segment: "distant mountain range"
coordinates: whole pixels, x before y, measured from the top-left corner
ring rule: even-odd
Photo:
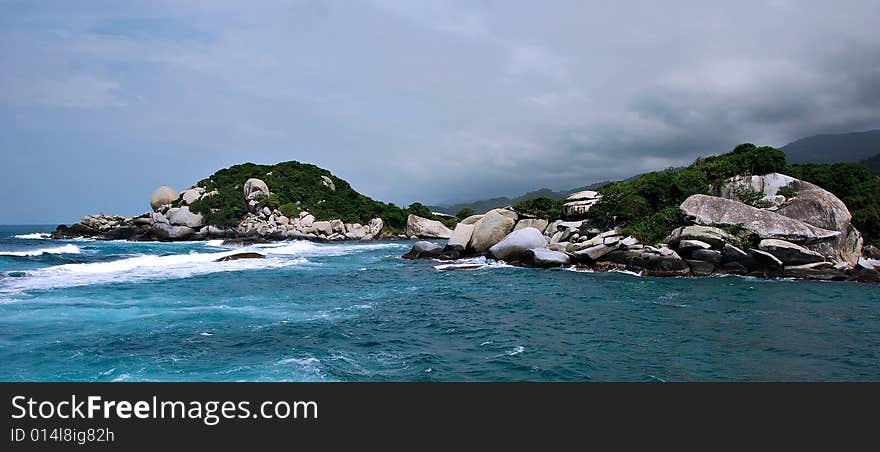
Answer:
[[[880,130],[869,130],[871,131],[839,134],[829,134],[817,135],[797,140],[780,148],[785,152],[790,163],[823,163],[846,162],[861,162],[880,154]]]
[[[845,162],[860,162],[866,165],[874,175],[880,176],[880,129],[861,132],[817,135],[797,140],[780,148],[785,152],[790,163],[822,163]],[[477,212],[483,212],[496,208],[540,197],[546,197],[552,199],[563,199],[572,193],[584,190],[594,190],[610,182],[604,181],[569,190],[555,191],[548,188],[543,188],[515,197],[502,197],[450,204],[427,206],[430,210],[454,215],[462,209],[469,208]]]

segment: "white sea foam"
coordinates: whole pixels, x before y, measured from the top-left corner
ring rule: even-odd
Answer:
[[[448,263],[434,266],[434,268],[440,271],[459,270],[475,270],[487,268],[517,268],[503,261],[497,261],[481,256],[479,257],[455,260]]]
[[[526,350],[524,346],[516,346],[511,350],[506,352],[507,357],[508,356],[514,356],[522,353]]]
[[[640,277],[643,276],[641,272],[635,272],[627,270],[615,269],[613,268],[608,270],[608,272],[615,273],[619,273],[634,276]]]
[[[0,250],[0,256],[32,257],[39,256],[46,254],[79,254],[82,250],[74,244],[67,244],[62,246],[49,248],[44,248],[32,250],[15,251],[5,250]]]
[[[50,238],[50,234],[48,233],[28,233],[30,234],[26,234],[14,235],[14,238],[21,239],[45,239]]]
[[[154,255],[144,255],[106,262],[67,264],[26,271],[27,277],[7,279],[0,287],[0,293],[16,292],[121,282],[134,282],[167,279],[178,279],[219,272],[224,272],[287,267],[308,264],[308,260],[300,257],[290,258],[244,259],[220,262],[216,262],[217,259],[239,253],[239,250],[215,253],[195,253],[160,256]]]

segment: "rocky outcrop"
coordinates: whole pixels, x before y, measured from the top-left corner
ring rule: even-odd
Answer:
[[[629,271],[639,272],[645,276],[659,276],[664,277],[677,276],[684,277],[692,274],[690,265],[675,253],[665,255],[648,251],[640,250],[617,250],[606,255],[599,261],[623,265]]]
[[[414,215],[410,214],[407,219],[405,232],[407,236],[423,238],[438,238],[447,239],[451,237],[453,232],[442,223],[440,221],[432,220]]]
[[[814,243],[831,240],[841,236],[840,232],[820,228],[795,219],[784,216],[778,213],[760,209],[739,202],[724,198],[697,194],[690,197],[681,205],[680,209],[683,216],[689,221],[697,225],[708,226],[741,226],[763,239],[778,239],[800,244]]]
[[[203,218],[201,214],[192,213],[188,206],[176,208],[170,208],[165,215],[171,225],[176,226],[186,226],[192,228],[197,228],[202,226]]]
[[[563,215],[567,218],[580,218],[584,217],[593,205],[601,199],[601,194],[595,191],[586,190],[574,193],[570,195],[564,200],[563,207]]]
[[[150,198],[150,206],[154,212],[158,211],[162,206],[169,205],[180,197],[179,196],[178,192],[167,186],[159,186],[152,194]]]
[[[181,195],[181,199],[184,204],[189,205],[196,201],[200,199],[205,192],[205,189],[200,187],[195,187],[186,191]]]
[[[503,260],[523,258],[529,250],[545,248],[547,245],[547,239],[539,230],[531,227],[527,227],[510,233],[503,239],[489,248],[489,252],[495,257]]]
[[[476,253],[483,253],[489,250],[489,248],[499,242],[511,232],[516,222],[518,216],[515,212],[505,209],[496,209],[487,213],[481,218],[474,223],[474,229],[469,247]]]

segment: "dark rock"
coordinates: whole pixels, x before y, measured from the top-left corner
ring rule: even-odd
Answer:
[[[102,239],[107,240],[128,240],[142,233],[139,228],[130,226],[122,226],[124,227],[114,228],[103,234]]]
[[[443,248],[431,242],[425,241],[418,241],[413,246],[410,252],[407,253],[402,256],[403,259],[424,259],[437,258],[441,256],[443,251]]]
[[[860,269],[853,274],[848,280],[853,281],[871,283],[880,283],[880,274],[877,270],[869,269]]]
[[[862,248],[864,258],[865,257],[871,259],[880,260],[880,249],[873,245],[867,245]]]
[[[690,268],[694,276],[709,276],[713,274],[715,270],[715,266],[710,262],[703,261],[699,260],[695,260],[691,259],[686,261]]]
[[[721,264],[723,257],[722,252],[715,250],[710,250],[698,249],[698,250],[691,252],[691,259],[698,260],[708,262],[714,264]]]
[[[749,274],[749,269],[740,262],[734,262],[732,261],[721,264],[720,267],[716,267],[716,270],[721,273],[737,275],[745,275]]]
[[[816,280],[831,280],[842,281],[847,279],[847,275],[843,272],[834,268],[833,266],[826,266],[818,267],[807,265],[803,265],[799,266],[793,266],[785,267],[782,273],[782,277]]]
[[[244,253],[239,253],[219,258],[213,262],[221,262],[238,260],[243,259],[262,259],[266,256],[259,253],[251,252],[242,252]]]
[[[680,258],[677,254],[663,255],[656,254],[634,250],[621,251],[619,250],[610,253],[602,257],[601,261],[626,265],[625,266],[627,270],[641,272],[646,276],[691,276],[691,272],[690,267],[686,261]]]
[[[748,251],[752,257],[756,260],[759,265],[765,266],[769,269],[774,271],[778,270],[782,270],[783,266],[782,262],[778,258],[771,254],[767,252],[759,250],[752,249]]]

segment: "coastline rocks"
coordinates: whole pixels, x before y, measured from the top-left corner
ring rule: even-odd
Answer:
[[[489,248],[489,252],[498,259],[513,259],[522,258],[529,250],[539,248],[545,248],[547,245],[547,240],[543,234],[537,229],[531,227],[527,227],[510,233],[500,241]]]
[[[495,209],[487,213],[474,224],[474,229],[471,240],[470,247],[477,253],[484,253],[492,246],[499,242],[510,233],[514,226],[518,215],[514,212],[506,209]]]
[[[402,258],[412,260],[416,259],[435,258],[440,257],[443,248],[431,242],[425,241],[418,241],[413,246],[410,252],[403,255]]]
[[[447,239],[451,237],[453,232],[442,223],[440,221],[432,220],[414,215],[410,214],[407,219],[405,232],[407,236],[413,236],[421,238],[438,238]]]
[[[686,261],[682,259],[675,253],[664,255],[636,250],[618,250],[610,253],[603,257],[600,262],[623,265],[627,270],[639,272],[646,276],[659,276],[663,277],[678,276],[691,276],[691,268]]]
[[[374,218],[369,221],[368,227],[369,235],[372,237],[378,237],[384,226],[384,221],[380,218]]]
[[[170,204],[179,198],[178,192],[167,186],[159,186],[152,194],[150,198],[150,206],[154,212],[158,211],[162,206]]]
[[[269,196],[270,192],[268,187],[265,182],[260,179],[254,178],[250,178],[244,184],[243,189],[243,193],[247,201],[258,201]]]
[[[447,256],[452,259],[458,258],[467,248],[472,236],[474,228],[474,224],[467,224],[459,223],[448,240],[443,252]]]
[[[872,245],[867,245],[862,248],[863,256],[869,259],[880,260],[880,249]]]
[[[186,226],[192,228],[197,228],[202,226],[203,218],[201,214],[196,214],[191,212],[188,206],[176,208],[170,208],[165,215],[169,224],[176,226]]]
[[[570,264],[570,258],[566,253],[539,248],[528,250],[524,256],[523,261],[528,267],[549,268],[564,266]]]
[[[715,227],[705,226],[686,226],[674,230],[667,241],[670,247],[677,248],[681,240],[694,240],[709,244],[714,249],[721,249],[725,244],[733,241],[733,237],[721,229]]]
[[[589,259],[590,260],[597,260],[619,248],[616,246],[610,246],[602,244],[598,244],[587,248],[580,249],[570,248],[572,249],[571,253],[579,260]]]
[[[840,232],[823,229],[785,216],[778,213],[752,207],[739,202],[724,198],[695,194],[684,201],[680,208],[681,213],[691,222],[703,226],[730,226],[741,225],[749,231],[756,234],[763,239],[777,239],[789,241],[793,243],[813,243],[828,240],[840,236]]]
[[[769,239],[765,239],[760,242],[758,248],[771,254],[781,261],[785,265],[801,265],[814,263],[824,261],[824,257],[820,254],[795,244],[781,240]]]

